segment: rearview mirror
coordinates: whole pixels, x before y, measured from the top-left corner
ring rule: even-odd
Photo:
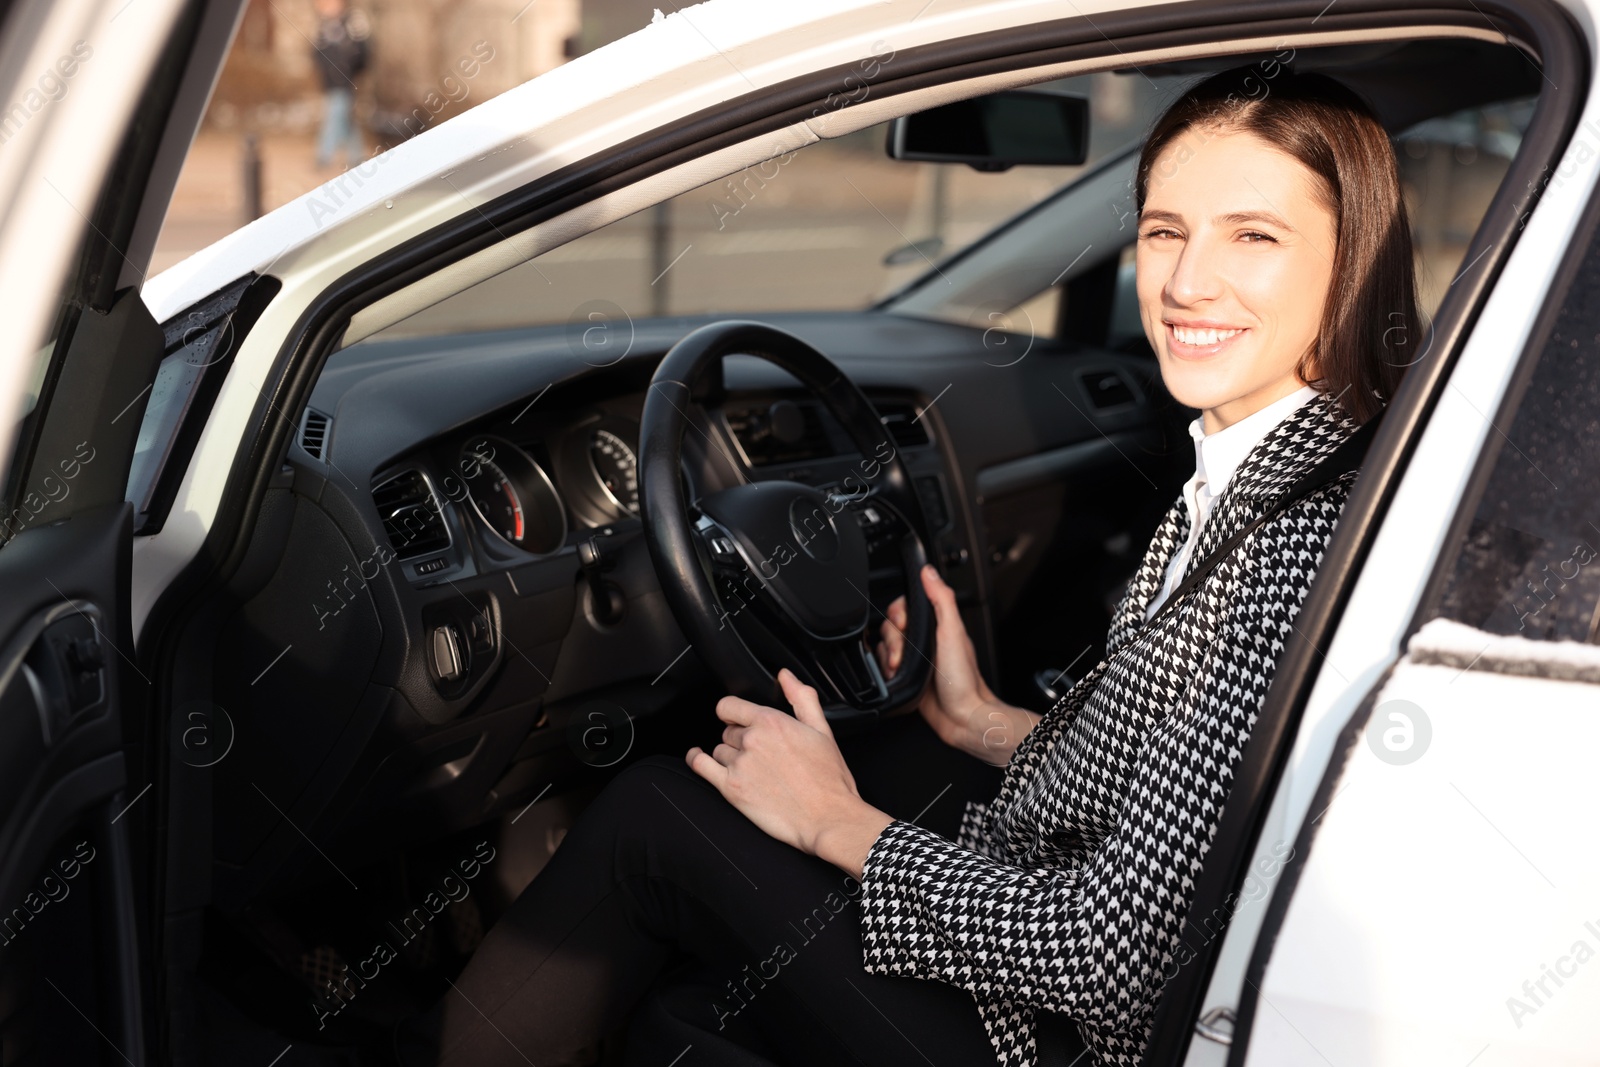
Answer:
[[[882,261],[885,266],[901,265],[921,259],[929,263],[942,252],[945,243],[942,237],[934,236],[906,244],[892,250],[884,256]]]
[[[952,103],[893,120],[888,130],[887,155],[900,160],[965,163],[980,171],[1004,171],[1015,165],[1080,166],[1086,159],[1089,121],[1087,97],[1037,91],[1012,90]]]

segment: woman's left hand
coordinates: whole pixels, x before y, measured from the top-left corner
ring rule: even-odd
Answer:
[[[785,668],[777,676],[795,715],[728,694],[716,703],[716,713],[727,725],[722,740],[709,755],[696,745],[685,754],[689,767],[712,783],[729,802],[771,837],[835,864],[858,878],[868,850],[892,818],[863,801],[822,710],[816,691]]]

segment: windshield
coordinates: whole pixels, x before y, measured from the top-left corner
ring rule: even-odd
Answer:
[[[1050,82],[1037,88],[1079,93],[1091,100],[1090,141],[1084,166],[1020,166],[991,174],[964,165],[893,160],[886,154],[887,123],[814,144],[716,181],[613,223],[465,290],[380,332],[376,339],[567,323],[586,308],[608,305],[632,318],[704,313],[727,314],[865,308],[963,249],[1005,221],[1070,184],[1101,160],[1139,141],[1152,119],[1187,79],[1104,73]]]
[[[1054,336],[1062,315],[1061,280],[1083,249],[1082,234],[1112,220],[1110,242],[1094,236],[1094,260],[1117,262],[1107,346],[1140,348],[1144,334],[1133,298],[1132,228],[1113,216],[1131,209],[1131,153],[1161,109],[1194,78],[1103,73],[1041,85],[1090,99],[1091,129],[1086,163],[1075,167],[1017,166],[999,173],[980,172],[962,164],[907,162],[887,157],[887,123],[791,152],[617,221],[464,290],[373,335],[375,340],[606,320],[704,314],[755,317],[767,312],[857,310],[896,294],[888,307],[898,313],[1003,327]],[[1488,104],[1419,123],[1395,135],[1397,156],[1416,249],[1420,306],[1429,316],[1461,266],[1466,247],[1520,143],[1535,102],[1531,97]],[[1071,185],[1079,187],[1008,228],[1003,224]]]

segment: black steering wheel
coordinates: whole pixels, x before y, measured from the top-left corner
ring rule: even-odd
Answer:
[[[655,373],[643,406],[641,433],[641,506],[644,535],[670,609],[700,656],[734,695],[779,708],[787,706],[775,673],[785,665],[816,691],[830,721],[865,719],[905,706],[920,697],[932,669],[933,612],[920,580],[920,569],[928,560],[926,527],[910,474],[873,406],[848,377],[816,349],[786,332],[752,321],[723,321],[699,328],[672,346]],[[727,354],[764,358],[793,375],[830,411],[861,451],[848,476],[822,489],[789,480],[748,481],[689,500],[680,465],[691,400]],[[906,652],[893,678],[885,680],[867,643],[867,627],[882,614],[868,599],[869,540],[897,540],[907,599]]]

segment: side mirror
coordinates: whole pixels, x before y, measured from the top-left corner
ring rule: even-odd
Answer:
[[[1038,91],[1012,90],[956,102],[893,120],[888,130],[887,154],[897,160],[964,163],[980,171],[1004,171],[1015,165],[1079,166],[1086,160],[1089,126],[1087,97]]]

